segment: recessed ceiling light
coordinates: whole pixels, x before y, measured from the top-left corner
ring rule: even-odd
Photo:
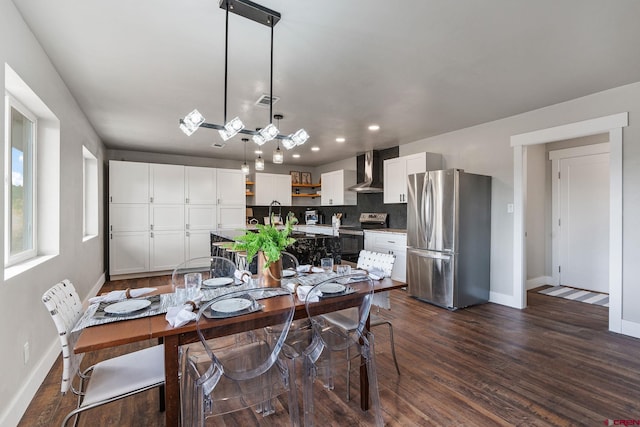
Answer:
[[[255,150],[254,153],[257,154],[261,154],[263,153],[262,150]]]
[[[313,151],[319,151],[320,149],[319,147],[315,146],[310,149]]]
[[[380,126],[376,124],[371,124],[373,125],[368,126],[368,129],[371,131],[376,131],[380,129]]]
[[[336,137],[336,142],[342,143],[345,142],[345,138],[343,137],[338,137],[337,139]]]
[[[295,158],[300,158],[300,154],[293,154],[292,157]]]

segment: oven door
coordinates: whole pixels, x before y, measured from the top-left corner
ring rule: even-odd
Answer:
[[[339,236],[341,241],[342,253],[341,259],[352,262],[357,263],[360,251],[364,248],[364,234],[348,234],[339,232]]]

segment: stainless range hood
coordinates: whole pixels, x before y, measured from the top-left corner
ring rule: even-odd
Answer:
[[[349,188],[350,191],[354,191],[360,193],[383,193],[383,185],[382,166],[377,152],[372,150],[364,153],[364,181],[361,182]]]

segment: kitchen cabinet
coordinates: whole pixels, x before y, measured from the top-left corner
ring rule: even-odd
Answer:
[[[245,176],[238,170],[114,161],[109,162],[109,194],[109,272],[111,276],[124,275],[154,271],[170,271],[185,259],[209,255],[209,233],[217,228],[237,228],[245,226]],[[290,195],[290,181],[286,187]]]
[[[191,205],[213,205],[217,204],[217,170],[214,168],[186,166],[184,170],[185,176],[185,203]]]
[[[255,176],[255,205],[259,205],[266,206],[270,205],[272,201],[277,200],[282,206],[291,206],[292,202],[291,189],[291,176],[282,174],[256,173]]]
[[[184,185],[185,175],[184,166],[178,165],[156,164],[151,164],[149,169],[150,173],[150,202],[160,204],[183,204],[185,199],[185,183]]]
[[[407,241],[406,233],[383,231],[374,231],[364,230],[364,249],[375,252],[384,253],[389,253],[395,255],[395,259],[391,277],[394,280],[406,283],[406,261],[407,257],[406,253]]]
[[[149,203],[149,164],[144,163],[117,161],[109,161],[109,203]]]
[[[335,205],[333,206],[352,205],[357,205],[357,194],[347,189],[356,184],[356,171],[338,170],[321,174],[321,205],[326,206]]]
[[[416,173],[425,172],[429,170],[438,170],[443,169],[443,162],[441,154],[421,152],[416,154],[385,160],[383,168],[384,178],[384,191],[383,200],[385,204],[394,203],[407,203],[407,179],[408,175]]]
[[[239,205],[246,206],[246,196],[245,177],[242,171],[233,169],[217,169],[216,177],[217,199],[217,205]]]

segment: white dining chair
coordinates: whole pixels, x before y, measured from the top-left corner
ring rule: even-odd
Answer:
[[[80,332],[71,332],[82,313],[82,304],[73,284],[67,279],[55,285],[43,294],[42,300],[50,314],[56,327],[62,350],[63,371],[60,391],[65,394],[70,390],[79,397],[77,407],[66,416],[62,423],[63,427],[75,416],[74,427],[77,423],[81,412],[158,387],[164,387],[165,380],[164,367],[164,349],[162,345],[154,346],[100,362],[81,371],[80,367],[84,354],[74,354],[73,349]],[[74,385],[74,378],[77,374],[79,381],[77,389]],[[161,398],[160,409],[164,411],[164,400]]]

